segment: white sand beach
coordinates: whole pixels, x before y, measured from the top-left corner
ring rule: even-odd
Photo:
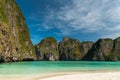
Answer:
[[[79,73],[59,73],[55,74],[57,73],[53,74],[54,73],[50,74],[36,75],[24,75],[22,76],[23,75],[19,76],[20,75],[12,76],[0,76],[0,80],[120,80],[120,72],[83,72],[85,73],[79,72],[81,73],[77,72]]]
[[[100,73],[83,73],[73,74],[61,76],[57,76],[49,78],[39,79],[40,80],[120,80],[120,72],[104,72]]]

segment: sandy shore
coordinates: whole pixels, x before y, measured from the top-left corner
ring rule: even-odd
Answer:
[[[42,75],[44,74],[40,75],[23,75],[19,76],[21,75],[15,75],[17,76],[13,75],[15,76],[10,75],[12,76],[9,76],[5,75],[7,76],[3,75],[5,76],[0,76],[0,80],[120,80],[120,72],[89,72],[81,73],[83,72],[79,72],[75,73],[56,73],[52,74],[54,73],[50,74],[46,74]]]
[[[120,72],[101,72],[103,73],[99,72],[101,73],[82,73],[74,74],[59,76],[57,76],[49,78],[39,79],[40,80],[120,80]]]

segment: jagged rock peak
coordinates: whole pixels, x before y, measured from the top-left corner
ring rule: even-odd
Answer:
[[[59,60],[59,56],[58,45],[57,40],[52,37],[48,37],[44,39],[37,45],[36,49],[37,53],[36,51],[37,59],[40,60],[51,60],[49,61]]]
[[[63,39],[59,44],[59,48],[60,60],[80,60],[81,56],[80,49],[80,44],[79,40],[73,39],[68,37],[64,37]]]
[[[106,39],[99,39],[88,52],[87,54],[84,58],[84,60],[94,60],[97,61],[95,60],[100,61],[104,61],[111,60],[113,47],[113,40],[108,38]]]

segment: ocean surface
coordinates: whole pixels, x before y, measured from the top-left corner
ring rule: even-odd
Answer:
[[[35,61],[33,62],[20,62],[8,63],[4,63],[0,64],[0,75],[19,75],[36,74],[51,73],[66,72],[78,72],[93,71],[120,71],[120,62],[99,62],[93,61],[95,62],[89,61],[52,61],[54,62],[48,61]]]

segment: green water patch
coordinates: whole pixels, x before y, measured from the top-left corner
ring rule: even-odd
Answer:
[[[64,72],[79,72],[94,71],[120,71],[120,62],[97,62],[93,61],[95,62],[89,61],[52,61],[54,62],[48,61],[37,61],[33,62],[22,62],[6,63],[0,64],[0,75],[20,75],[35,74],[53,73]]]

